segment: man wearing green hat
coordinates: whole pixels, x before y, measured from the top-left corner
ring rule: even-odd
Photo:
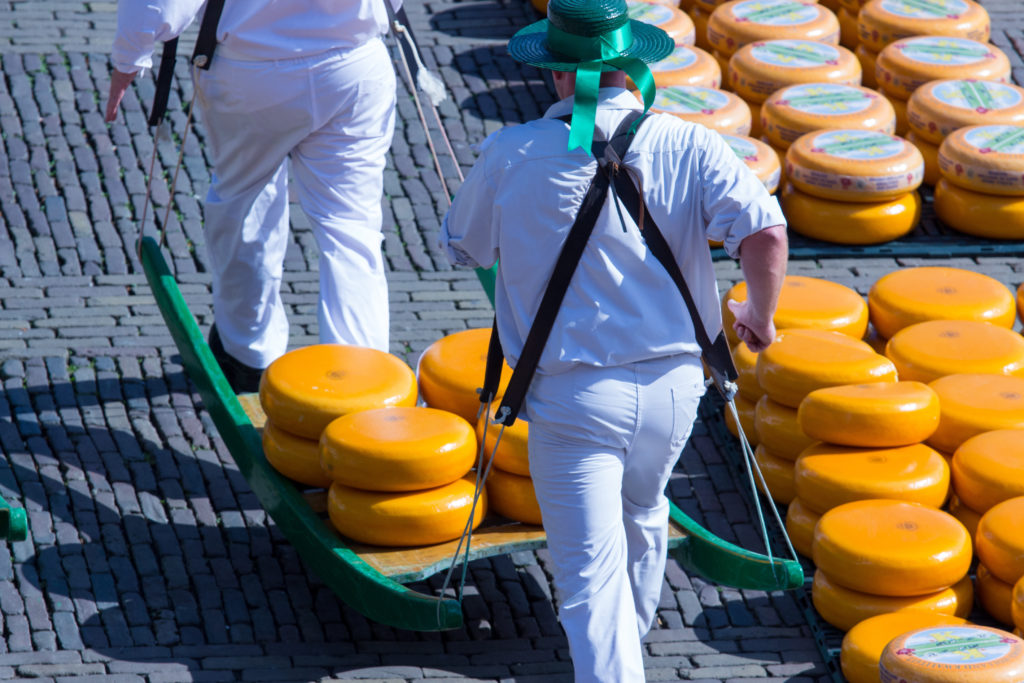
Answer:
[[[456,196],[442,227],[441,241],[454,264],[487,267],[499,262],[495,298],[498,335],[509,365],[528,364],[524,347],[551,281],[559,280],[556,261],[581,215],[597,216],[554,315],[523,405],[529,428],[530,470],[548,538],[561,621],[567,634],[577,682],[630,683],[644,680],[641,640],[653,624],[664,577],[669,504],[663,490],[689,434],[704,386],[697,329],[671,276],[650,250],[652,223],[659,227],[688,287],[699,322],[712,338],[722,329],[720,303],[708,239],[720,241],[729,254],[739,258],[750,296],[745,303],[730,302],[738,336],[755,352],[774,340],[773,314],[787,263],[785,220],[777,203],[716,132],[668,115],[653,115],[636,125],[629,121],[653,102],[653,79],[647,66],[672,52],[673,42],[661,29],[629,19],[625,0],[550,0],[547,19],[523,28],[508,43],[509,54],[519,61],[550,70],[560,98],[541,119],[498,131],[480,145],[480,157]],[[625,171],[643,198],[639,213],[619,198],[616,184],[592,210],[584,201],[599,165]],[[625,130],[636,132],[619,164],[609,162],[604,141]],[[624,88],[626,73],[640,89],[644,104]]]

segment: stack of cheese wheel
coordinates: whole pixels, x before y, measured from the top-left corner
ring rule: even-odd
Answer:
[[[530,476],[528,452],[528,423],[519,419],[508,428],[492,422],[499,405],[494,404],[488,416],[481,416],[476,427],[477,438],[484,442],[485,461],[493,455],[493,462],[486,480],[489,510],[513,520],[536,525],[542,525],[540,510]]]
[[[958,625],[967,623],[965,619],[950,615],[922,610],[904,610],[882,614],[863,620],[847,632],[843,638],[840,653],[840,665],[843,674],[848,683],[879,683],[879,663],[886,645],[894,638],[908,632],[919,628]]]
[[[476,527],[486,515],[487,497],[475,498],[475,476],[469,473],[475,461],[477,441],[472,426],[459,416],[444,410],[414,406],[376,409],[347,414],[334,420],[325,429],[320,440],[321,464],[332,480],[328,497],[328,516],[340,534],[358,542],[384,546],[417,546],[435,544],[459,538],[471,517]]]
[[[1009,683],[1024,680],[1024,641],[1006,631],[973,624],[941,625],[916,629],[898,636],[887,644],[880,658],[879,672],[882,681],[912,681],[917,683]]]
[[[960,445],[954,453],[951,466],[952,483],[957,503],[955,509],[951,502],[950,511],[975,535],[983,515],[996,505],[1024,494],[1024,427],[1005,429],[994,429],[969,438]]]
[[[1011,72],[1009,59],[1000,49],[992,45],[963,38],[948,36],[918,36],[899,40],[888,45],[879,53],[876,65],[876,72],[879,88],[905,112],[909,99],[918,88],[931,81],[957,79],[1005,82],[1009,80]],[[906,134],[909,124],[905,119],[898,133],[905,136],[920,149],[925,160],[925,182],[933,186],[939,179],[936,145],[912,132]]]
[[[885,354],[895,365],[901,378],[927,383],[946,375],[962,373],[1002,374],[1024,377],[1024,338],[1012,331],[986,322],[963,320],[932,320],[911,325],[900,330],[886,344]]]
[[[481,404],[477,389],[483,385],[491,328],[474,328],[447,335],[429,346],[420,357],[417,372],[420,392],[425,403],[429,406],[455,413],[471,424],[475,425]],[[501,396],[511,376],[511,370],[504,362],[497,397]]]
[[[393,355],[372,349],[334,344],[319,344],[293,350],[276,359],[264,372],[260,382],[259,398],[267,419],[263,434],[264,452],[270,464],[287,477],[311,487],[326,488],[332,480],[320,469],[319,440],[323,429],[337,417],[364,410],[395,406],[414,406],[417,399],[416,376],[403,361]]]
[[[754,123],[752,134],[759,137],[762,105],[768,97],[781,88],[800,83],[818,83],[823,82],[857,86],[861,83],[861,65],[850,51],[841,47],[809,40],[767,40],[750,43],[737,50],[729,60],[729,81],[731,89],[745,100],[751,108]]]
[[[762,182],[769,193],[774,193],[778,188],[781,177],[781,164],[780,157],[770,145],[750,136],[744,136],[721,134],[732,150],[757,177]]]
[[[692,86],[715,89],[720,88],[722,77],[720,64],[701,48],[685,45],[677,45],[673,51],[665,58],[649,65],[656,87]],[[636,89],[634,82],[627,75],[627,88]]]
[[[719,89],[691,86],[657,87],[651,111],[657,113],[667,113],[692,122],[701,124],[720,133],[745,136],[750,133],[752,120],[749,107],[735,94]],[[640,100],[639,93],[635,93]]]
[[[890,241],[908,233],[918,224],[922,203],[916,190],[923,180],[924,164],[920,152],[904,139],[878,132],[852,129],[829,129],[805,134],[795,141],[786,152],[785,171],[787,182],[782,195],[782,206],[790,227],[801,235],[829,242],[847,244],[873,244]]]
[[[1024,524],[1024,495],[1019,495],[995,504],[982,515],[975,535],[978,560],[976,588],[980,603],[988,613],[1004,624],[1012,627],[1014,623],[1012,614],[1013,592],[1014,585],[1024,578],[1024,534],[1021,529]],[[1018,467],[1011,473],[1004,464],[1002,471],[1017,475],[1019,483],[1024,458],[1019,458]],[[1020,439],[1022,432],[1018,431],[1016,437]]]
[[[815,528],[811,556],[817,568],[812,588],[812,600],[816,609],[825,621],[845,631],[867,618],[891,612],[913,609],[926,610],[963,617],[969,612],[973,601],[972,583],[967,574],[972,558],[970,537],[962,525],[946,512],[921,504],[899,500],[869,499],[842,504],[823,513]]]
[[[688,15],[676,6],[657,0],[627,0],[628,11],[631,19],[650,24],[664,30],[674,41],[678,45],[694,45],[696,36],[693,22]]]
[[[935,193],[935,210],[940,219],[961,232],[977,236],[998,239],[1024,239],[1024,125],[984,125],[961,128],[946,137],[939,148],[937,163],[942,176]]]

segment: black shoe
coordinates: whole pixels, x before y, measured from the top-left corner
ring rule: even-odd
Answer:
[[[228,354],[224,348],[215,324],[210,329],[208,343],[214,357],[233,390],[238,394],[258,392],[262,369],[250,367]]]

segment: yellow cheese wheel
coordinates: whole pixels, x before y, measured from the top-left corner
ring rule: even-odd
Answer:
[[[972,539],[975,538],[978,524],[980,522],[981,514],[964,505],[954,493],[950,498],[948,504],[948,512],[963,524],[969,535]]]
[[[798,419],[801,429],[808,437],[835,444],[858,447],[892,447],[907,446],[923,441],[933,433],[939,424],[940,407],[938,394],[925,383],[901,381],[839,386],[819,389],[808,394],[798,408]]]
[[[961,625],[968,622],[956,616],[921,610],[905,610],[874,616],[862,621],[848,631],[842,641],[840,652],[840,664],[842,672],[848,683],[879,683],[879,664],[882,653],[887,643],[895,637],[912,630],[933,626]]]
[[[973,236],[993,239],[1014,240],[1024,239],[1024,197],[1009,197],[973,192],[952,184],[945,178],[941,178],[935,186],[934,203],[936,213],[942,222],[959,231]]]
[[[462,418],[450,412],[426,407],[401,407],[363,411],[337,418],[326,427],[320,439],[321,466],[333,480],[346,486],[375,491],[410,491],[437,487],[448,484],[464,476],[476,461],[476,437],[471,425]]]
[[[828,280],[803,276],[787,275],[784,279],[773,320],[778,330],[793,328],[812,328],[839,332],[860,339],[866,331],[868,310],[863,298],[853,289]],[[739,343],[732,326],[736,319],[728,305],[729,300],[744,301],[748,298],[746,281],[741,281],[728,290],[723,300],[722,309],[723,324],[732,345]]]
[[[902,138],[875,131],[852,129],[832,129],[805,134],[792,143],[787,151],[785,163],[787,180],[798,190],[816,197],[844,202],[882,202],[900,198],[916,189],[922,183],[924,168],[923,159],[918,149]]]
[[[748,135],[751,129],[751,113],[747,104],[735,94],[721,90],[689,86],[674,86],[676,87],[657,88],[651,112],[671,114],[691,122],[698,123],[721,133],[736,135]]]
[[[536,496],[531,478],[503,471],[495,467],[490,470],[486,482],[489,509],[493,512],[512,520],[540,526],[542,522],[541,511]]]
[[[483,384],[488,346],[491,332],[491,328],[475,328],[454,333],[437,340],[424,351],[419,361],[417,372],[420,390],[424,401],[428,406],[452,412],[462,417],[471,424],[475,424],[481,405],[477,391]],[[511,370],[504,361],[497,395],[502,395],[511,375]]]
[[[916,323],[932,320],[970,320],[988,322],[1007,328],[1012,327],[1015,317],[1013,297],[1005,285],[990,276],[967,269],[935,266],[905,268],[888,273],[877,280],[869,290],[868,301],[871,322],[882,337],[890,338],[902,329]]]
[[[906,137],[910,130],[908,115],[908,102],[899,98],[889,96],[890,102],[893,106],[896,117],[896,126],[895,135],[902,137]]]
[[[855,55],[861,63],[862,69],[862,85],[869,88],[877,88],[876,69],[876,64],[878,53],[869,49],[862,43],[858,43],[854,51]]]
[[[929,82],[916,89],[907,102],[907,119],[910,128],[922,138],[939,145],[944,138],[959,128],[978,125],[1024,125],[1024,89],[1011,84],[986,81],[945,79]]]
[[[837,17],[840,27],[840,44],[850,50],[854,50],[858,46],[859,42],[858,27],[856,15],[850,13],[845,7],[840,7],[837,12]]]
[[[1024,495],[1002,501],[983,513],[976,534],[976,552],[980,562],[984,564],[995,577],[1007,583],[1014,584],[1024,576]]]
[[[521,476],[529,476],[528,439],[528,423],[524,420],[518,420],[509,427],[499,424],[494,424],[492,420],[499,406],[499,403],[492,403],[488,420],[481,416],[476,425],[476,432],[477,440],[485,439],[484,448],[485,463],[487,458],[494,451],[494,467]],[[497,451],[493,450],[497,441]]]
[[[702,49],[688,45],[676,45],[675,49],[665,58],[649,65],[656,87],[685,86],[694,86],[708,88],[720,88],[722,80],[722,71],[717,61],[708,53]],[[627,75],[627,88],[636,89],[634,82]]]
[[[298,437],[278,428],[268,421],[262,431],[263,450],[268,462],[280,473],[293,480],[315,488],[328,488],[332,481],[320,464],[319,441]]]
[[[794,480],[797,493],[805,505],[819,513],[824,513],[845,503],[882,498],[898,501],[906,501],[936,508],[944,504],[950,488],[950,472],[945,460],[934,450],[923,444],[886,448],[857,448],[821,442],[806,448],[795,463]]]
[[[982,6],[970,0],[872,0],[862,6],[858,18],[858,32],[860,41],[873,51],[879,52],[888,44],[907,37],[919,35],[956,36],[987,42],[990,36],[990,22],[988,14]]]
[[[292,350],[274,361],[263,373],[259,391],[260,403],[269,420],[278,428],[308,439],[319,439],[322,430],[336,417],[361,410],[391,406],[413,406],[417,399],[416,379],[411,369],[398,357],[374,349],[336,344],[319,344]]]
[[[881,680],[885,683],[897,683],[904,681],[919,683],[1005,683],[1024,680],[1024,641],[1003,630],[971,624],[956,626],[927,627],[897,636],[886,646],[880,659]]]
[[[763,135],[771,144],[781,148],[787,148],[797,139],[806,133],[827,128],[858,129],[890,134],[895,130],[895,114],[888,99],[865,87],[817,82],[786,87],[773,93],[762,106]]]
[[[767,486],[767,494],[776,502],[782,504],[788,504],[792,502],[796,495],[794,483],[794,462],[770,453],[763,445],[758,445],[755,451],[755,460]],[[755,478],[759,489],[764,491],[760,484],[760,480]]]
[[[752,402],[756,403],[764,394],[757,381],[756,370],[757,353],[752,351],[742,342],[732,347],[732,358],[738,374],[737,383],[739,395]]]
[[[953,184],[975,192],[1005,196],[1024,197],[1024,125],[1010,126],[975,126],[958,129],[946,137],[939,148],[937,162],[942,175]]]
[[[798,497],[793,499],[787,507],[785,522],[786,531],[795,550],[802,555],[809,558],[812,554],[814,528],[821,516],[804,506]]]
[[[934,186],[942,176],[939,169],[939,163],[938,159],[939,147],[930,142],[922,139],[912,131],[906,133],[906,139],[920,151],[924,162],[924,175],[923,182],[925,185]]]
[[[426,490],[403,492],[388,492],[370,491],[349,487],[336,483],[331,485],[328,497],[328,515],[334,527],[343,535],[357,542],[383,546],[415,546],[436,544],[456,539],[463,533],[472,512],[476,477],[472,473],[445,486]],[[473,517],[473,529],[483,521],[487,510],[487,495],[484,489],[480,494]]]
[[[884,47],[878,54],[876,75],[881,91],[903,100],[908,100],[916,89],[930,81],[942,79],[967,79],[1006,82],[1010,79],[1011,69],[1009,60],[1005,53],[993,45],[963,38],[943,35],[939,36],[915,36],[898,40]]]
[[[809,40],[763,40],[747,44],[736,51],[729,60],[729,82],[731,88],[748,102],[761,103],[780,88],[799,83],[817,83],[824,82],[845,85],[859,86],[861,79],[861,66],[854,54],[845,48]]]
[[[734,398],[735,405],[740,418],[740,424],[749,443],[753,446],[758,446],[759,440],[756,429],[755,416],[755,410],[756,404],[737,394]],[[727,428],[735,437],[740,438],[732,412],[727,405],[723,408],[724,414],[724,418]]]
[[[1011,597],[1011,613],[1014,624],[1016,628],[1015,631],[1019,636],[1021,631],[1024,631],[1024,577],[1014,584]]]
[[[689,14],[695,26],[695,46],[709,52],[714,49],[708,39],[707,29],[710,12],[703,10],[695,3],[694,7],[690,10]]]
[[[939,426],[927,442],[936,449],[952,453],[968,440],[985,432],[1011,429],[1024,430],[1024,378],[1004,375],[962,373],[947,375],[933,381],[930,385],[940,398],[940,415]],[[1000,451],[1012,445],[1014,436],[990,437],[994,442],[984,447],[995,447],[1000,440]],[[1024,477],[1024,451],[1022,451],[1021,472],[1017,475]],[[1020,492],[1024,495],[1024,484]],[[1024,438],[1022,431],[1019,438]]]
[[[689,16],[680,9],[660,2],[650,2],[646,0],[627,0],[628,13],[631,19],[639,21],[661,28],[672,38],[677,45],[695,45],[695,27]]]
[[[893,363],[876,353],[864,342],[834,331],[809,329],[792,329],[780,331],[771,345],[759,354],[757,365],[758,381],[769,397],[782,404],[796,408],[807,394],[816,389],[828,386],[879,381],[896,381],[896,372]]]
[[[913,191],[891,200],[877,202],[845,201],[818,198],[795,189],[791,183],[786,183],[781,194],[781,204],[790,228],[804,236],[836,244],[866,245],[884,243],[908,234],[918,225],[921,215],[921,199],[917,192]]]
[[[985,513],[998,504],[1024,496],[1024,428],[1011,429],[997,429],[978,434],[965,440],[954,453],[951,471],[954,489],[964,504],[981,513]]]
[[[908,326],[897,332],[886,345],[886,356],[894,363],[900,378],[928,383],[945,375],[961,373],[986,373],[1024,376],[1024,341],[1019,334],[987,322],[959,320],[931,320]]]
[[[761,40],[782,39],[811,40],[835,45],[839,44],[839,24],[835,14],[822,5],[806,0],[734,0],[720,5],[712,12],[708,21],[708,42],[724,56],[732,56],[741,46]]]
[[[975,590],[979,603],[987,613],[1003,624],[1013,627],[1013,619],[1011,609],[1013,584],[1005,582],[994,576],[984,564],[978,563],[976,575]]]
[[[781,160],[771,146],[754,137],[723,134],[722,136],[732,150],[758,178],[762,182],[769,193],[774,193],[778,187],[781,175]]]
[[[852,590],[890,596],[929,595],[955,584],[966,576],[972,559],[971,540],[962,524],[946,512],[922,504],[890,499],[871,499],[847,503],[824,512],[815,529],[812,558],[815,564],[832,581]],[[797,461],[797,476],[802,465]]]
[[[805,435],[798,422],[798,410],[773,401],[767,396],[763,396],[757,403],[755,409],[755,423],[760,442],[773,454],[794,462],[805,449],[815,443],[815,440]]]
[[[865,620],[883,614],[907,611],[926,611],[966,618],[973,604],[973,584],[967,576],[952,586],[928,595],[920,596],[886,596],[850,590],[838,584],[819,570],[815,572],[812,587],[812,602],[819,615],[828,623],[843,631],[848,631]]]

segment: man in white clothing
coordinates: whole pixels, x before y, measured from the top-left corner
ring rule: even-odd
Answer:
[[[383,171],[394,128],[395,74],[382,38],[389,22],[384,4],[376,0],[226,0],[216,31],[217,48],[209,70],[194,68],[194,86],[211,153],[214,172],[205,204],[205,232],[212,272],[214,322],[209,343],[236,392],[256,391],[261,371],[287,349],[288,323],[279,292],[288,231],[288,159],[300,204],[311,220],[319,248],[320,294],[318,320],[320,341],[353,344],[389,351],[388,297],[381,245]],[[125,90],[138,72],[151,66],[154,43],[176,37],[197,17],[205,0],[120,1],[106,120],[113,121]]]
[[[738,256],[748,285],[749,300],[734,307],[737,335],[755,352],[774,340],[773,316],[788,257],[784,218],[776,201],[715,132],[668,115],[652,115],[640,125],[622,161],[645,200],[649,224],[642,228],[609,192],[559,308],[525,400],[524,414],[529,423],[530,468],[554,565],[560,620],[567,634],[577,682],[634,683],[644,680],[641,641],[653,623],[663,581],[669,505],[663,489],[690,432],[704,385],[695,327],[669,274],[652,255],[644,236],[652,218],[659,226],[694,298],[701,322],[712,339],[721,329],[720,305],[708,239],[720,241],[731,256]],[[453,263],[479,268],[498,264],[495,300],[498,335],[510,366],[516,366],[563,243],[579,212],[598,163],[588,154],[592,140],[608,140],[630,113],[646,110],[625,87],[625,70],[650,104],[654,85],[646,64],[665,57],[673,48],[672,40],[657,28],[629,20],[625,0],[549,0],[548,18],[521,30],[508,44],[514,59],[551,71],[560,100],[541,119],[498,131],[481,144],[481,153],[444,220],[441,238]],[[559,118],[571,113],[571,126]]]

